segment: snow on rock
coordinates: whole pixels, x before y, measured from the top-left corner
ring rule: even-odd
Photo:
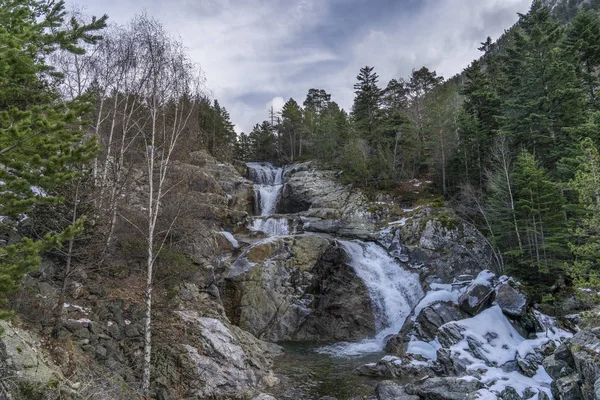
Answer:
[[[404,217],[399,220],[388,223],[388,225],[392,225],[405,226],[409,218],[405,217]]]
[[[417,340],[413,337],[409,343],[406,352],[413,355],[420,355],[425,358],[429,360],[433,361],[437,360],[437,350],[441,348],[440,343],[436,340],[430,342],[426,342]]]
[[[222,231],[221,233],[231,244],[234,249],[240,248],[239,243],[231,233],[226,231]]]
[[[517,348],[524,340],[506,318],[499,306],[493,306],[472,318],[451,322],[442,326],[439,332],[441,343],[446,345],[455,354],[475,364],[479,364],[483,361],[485,365],[501,366],[515,359],[517,352]],[[460,336],[456,337],[458,331]]]
[[[495,274],[492,272],[488,270],[483,270],[485,271],[481,271],[471,284],[472,285],[481,285],[489,287],[491,287],[493,278],[495,278]]]
[[[452,302],[457,304],[459,296],[461,295],[462,290],[453,289],[451,285],[439,285],[440,290],[435,290],[429,291],[426,295],[418,304],[415,308],[412,317],[413,322],[424,308],[436,303],[441,302]]]
[[[546,332],[538,333],[536,338],[530,339],[523,338],[512,325],[498,305],[495,305],[471,318],[447,323],[440,328],[438,334],[438,341],[444,347],[449,349],[453,359],[460,360],[466,367],[467,373],[471,373],[486,387],[477,392],[479,399],[494,399],[510,386],[522,397],[526,391],[534,393],[536,398],[552,398],[550,387],[552,380],[542,365],[531,365],[531,372],[528,377],[516,370],[516,360],[521,367],[521,361],[536,358],[549,341],[559,342],[572,336],[571,334],[557,327],[554,319],[537,312],[533,315],[546,327]]]

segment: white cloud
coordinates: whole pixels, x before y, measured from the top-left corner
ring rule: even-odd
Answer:
[[[169,32],[181,37],[190,54],[205,72],[208,86],[214,95],[229,111],[238,131],[249,131],[254,124],[267,118],[270,104],[276,105],[292,96],[301,104],[308,89],[313,87],[326,89],[343,108],[350,109],[353,97],[353,83],[360,67],[371,64],[379,74],[381,87],[394,77],[407,76],[414,67],[427,66],[448,78],[461,70],[480,54],[476,47],[488,36],[497,37],[517,20],[516,12],[526,12],[532,0],[407,0],[395,3],[371,1],[368,7],[381,7],[350,27],[340,11],[353,12],[354,7],[366,5],[357,0],[205,0],[150,1],[146,0],[73,0],[97,15],[107,12],[113,21],[122,23],[145,8],[148,13],[161,21]]]
[[[281,97],[277,96],[279,97],[275,97],[270,101],[268,102],[266,106],[267,110],[271,109],[272,106],[273,108],[274,113],[280,112],[285,104],[286,100],[285,100]]]

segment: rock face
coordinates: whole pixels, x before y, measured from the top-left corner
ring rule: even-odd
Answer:
[[[549,375],[555,380],[552,384],[552,391],[555,397],[559,399],[580,400],[597,400],[595,384],[600,378],[600,339],[590,328],[580,331],[563,345],[559,346],[553,354],[543,360],[543,364]]]
[[[285,183],[278,206],[278,213],[299,213],[306,218],[304,225],[305,230],[353,236],[370,236],[374,230],[375,217],[368,211],[369,203],[364,195],[358,191],[342,185],[336,180],[334,171],[321,171],[314,168],[311,162],[289,166],[285,171]]]
[[[396,229],[400,232],[396,236],[408,257],[408,264],[414,268],[418,268],[426,282],[451,283],[457,278],[463,275],[475,276],[480,272],[487,269],[495,273],[499,271],[498,264],[491,247],[483,235],[472,226],[461,220],[450,210],[443,208],[434,209],[429,207],[413,211],[405,218],[404,225]]]
[[[227,398],[240,396],[263,384],[263,378],[269,375],[270,363],[266,354],[276,354],[281,351],[277,346],[258,340],[247,333],[236,327],[228,326],[220,320],[213,318],[200,317],[197,312],[179,311],[175,312],[198,339],[198,344],[193,346],[189,344],[182,344],[182,353],[180,357],[180,361],[184,371],[189,377],[189,391],[187,395],[199,398],[223,397]]]
[[[326,341],[359,339],[374,333],[375,325],[370,300],[363,282],[353,272],[352,268],[346,264],[343,252],[329,239],[313,235],[300,235],[291,237],[270,238],[251,247],[233,264],[230,274],[223,284],[223,300],[229,316],[233,323],[261,338],[272,341],[295,340]]]
[[[17,386],[25,388],[29,387],[32,392],[39,393],[41,399],[46,395],[53,397],[59,396],[58,385],[64,378],[61,371],[50,359],[40,347],[40,338],[33,334],[16,327],[5,321],[0,320],[0,362],[0,398],[9,398],[8,388],[2,383],[7,379]]]

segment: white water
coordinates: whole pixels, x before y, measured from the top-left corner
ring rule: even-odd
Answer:
[[[288,218],[284,217],[270,217],[268,218],[255,218],[249,228],[250,230],[255,231],[261,231],[270,236],[290,235],[290,230]]]
[[[351,356],[382,351],[385,345],[385,338],[391,334],[397,334],[414,307],[424,295],[417,275],[404,269],[382,247],[375,243],[358,241],[343,241],[338,241],[350,258],[349,262],[357,276],[361,278],[367,287],[374,311],[377,331],[376,336],[354,343],[344,342],[321,348],[319,352],[340,356]]]
[[[271,163],[261,163],[253,162],[247,164],[251,180],[255,183],[254,187],[256,202],[256,207],[261,216],[270,216],[276,213],[277,202],[283,186],[283,168],[274,167]]]

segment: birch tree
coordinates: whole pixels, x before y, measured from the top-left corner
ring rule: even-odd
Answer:
[[[150,395],[152,333],[152,298],[154,269],[156,260],[175,222],[175,215],[164,230],[157,230],[162,208],[161,203],[172,187],[168,185],[167,176],[174,163],[174,154],[194,112],[195,105],[194,98],[199,90],[199,76],[194,66],[186,56],[180,43],[169,37],[159,23],[142,15],[135,21],[136,31],[135,41],[140,47],[141,59],[149,65],[149,75],[141,87],[141,95],[143,99],[147,118],[142,139],[144,147],[145,173],[147,182],[145,211],[146,215],[146,225],[138,228],[145,233],[146,251],[145,309],[142,395]]]

